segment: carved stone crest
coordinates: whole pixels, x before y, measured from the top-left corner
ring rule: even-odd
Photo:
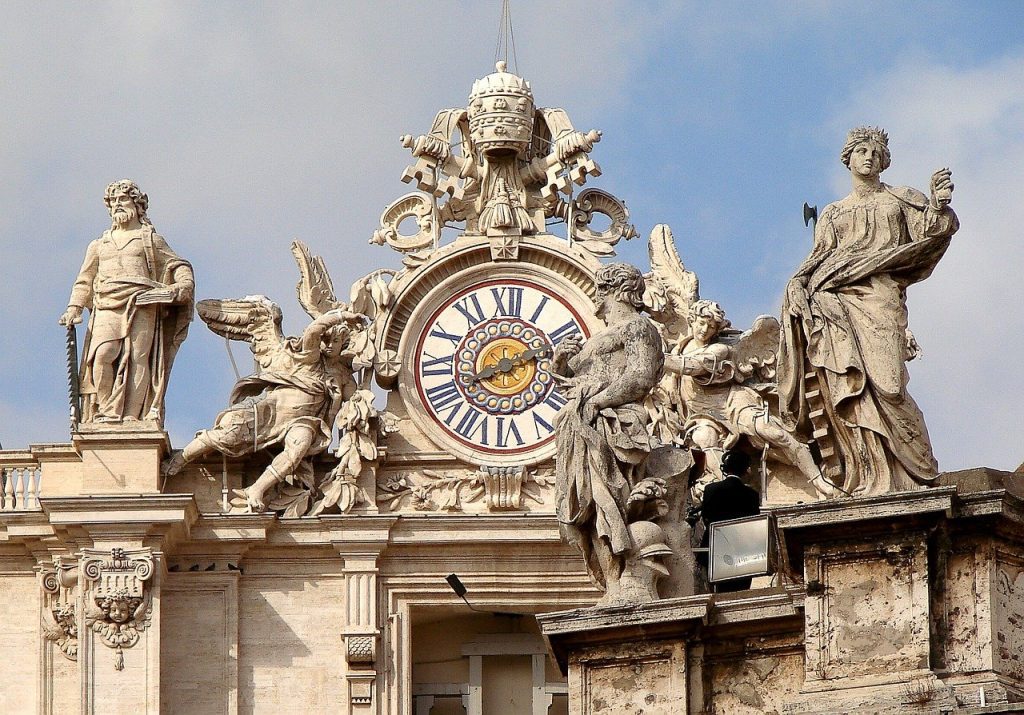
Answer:
[[[153,556],[148,549],[127,549],[113,548],[108,554],[101,552],[84,553],[82,561],[82,572],[89,590],[84,617],[85,624],[109,647],[116,650],[115,669],[119,671],[124,669],[123,650],[134,646],[151,622],[151,593],[147,585],[154,572]]]

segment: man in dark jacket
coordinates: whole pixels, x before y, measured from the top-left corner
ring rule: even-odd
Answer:
[[[750,458],[744,453],[737,450],[730,450],[723,455],[721,463],[724,479],[710,484],[705,488],[701,510],[701,516],[705,529],[700,546],[707,547],[709,543],[711,527],[713,523],[757,515],[760,511],[760,495],[756,490],[744,483],[743,479],[750,467]],[[715,583],[717,592],[722,592],[744,590],[749,588],[752,579],[748,577]]]

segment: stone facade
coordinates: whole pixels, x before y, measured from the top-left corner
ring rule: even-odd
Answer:
[[[548,614],[538,617],[553,652],[569,676],[571,713],[919,713],[1024,711],[1024,680],[1020,676],[1019,595],[1012,590],[1018,578],[1024,501],[1018,475],[987,470],[942,475],[948,486],[921,492],[783,507],[773,510],[780,546],[793,570],[774,587],[727,594],[700,595],[621,610],[592,608]],[[670,667],[676,676],[686,673],[684,690],[638,685],[647,671]]]

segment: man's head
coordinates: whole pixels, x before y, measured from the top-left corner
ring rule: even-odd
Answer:
[[[688,313],[691,335],[698,340],[708,341],[714,338],[722,330],[731,326],[731,322],[726,319],[724,311],[718,303],[710,300],[698,300],[690,306]]]
[[[873,173],[879,174],[891,165],[891,156],[888,146],[888,137],[886,132],[880,128],[863,126],[855,128],[849,132],[841,154],[841,162],[852,171],[863,174],[865,166],[862,162],[870,161],[875,164]]]
[[[138,224],[151,225],[147,215],[148,203],[148,196],[142,192],[134,181],[127,179],[121,179],[110,184],[106,187],[104,202],[110,213],[115,228],[124,228],[132,225],[137,220]]]
[[[750,466],[750,459],[743,451],[733,449],[725,452],[721,460],[721,467],[723,474],[735,476],[742,478],[747,472]]]
[[[643,297],[645,289],[645,283],[642,273],[634,266],[624,263],[613,263],[601,267],[596,273],[596,291],[599,302],[598,307],[598,316],[601,317],[606,313],[608,301],[627,304],[638,310],[643,308]]]

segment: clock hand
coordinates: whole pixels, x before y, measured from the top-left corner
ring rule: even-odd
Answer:
[[[490,378],[495,376],[497,372],[497,365],[491,365],[485,367],[475,374],[464,374],[463,377],[467,379],[466,384],[472,384],[481,380]]]
[[[550,351],[553,347],[549,344],[545,344],[540,347],[528,350],[514,357],[513,359],[518,361],[525,362],[528,360],[538,357]]]
[[[500,374],[508,373],[516,367],[547,352],[553,348],[550,344],[546,344],[537,348],[531,349],[515,355],[509,358],[501,358],[493,365],[485,367],[474,375],[467,376],[469,379],[468,384],[472,384],[481,380],[490,378]]]

